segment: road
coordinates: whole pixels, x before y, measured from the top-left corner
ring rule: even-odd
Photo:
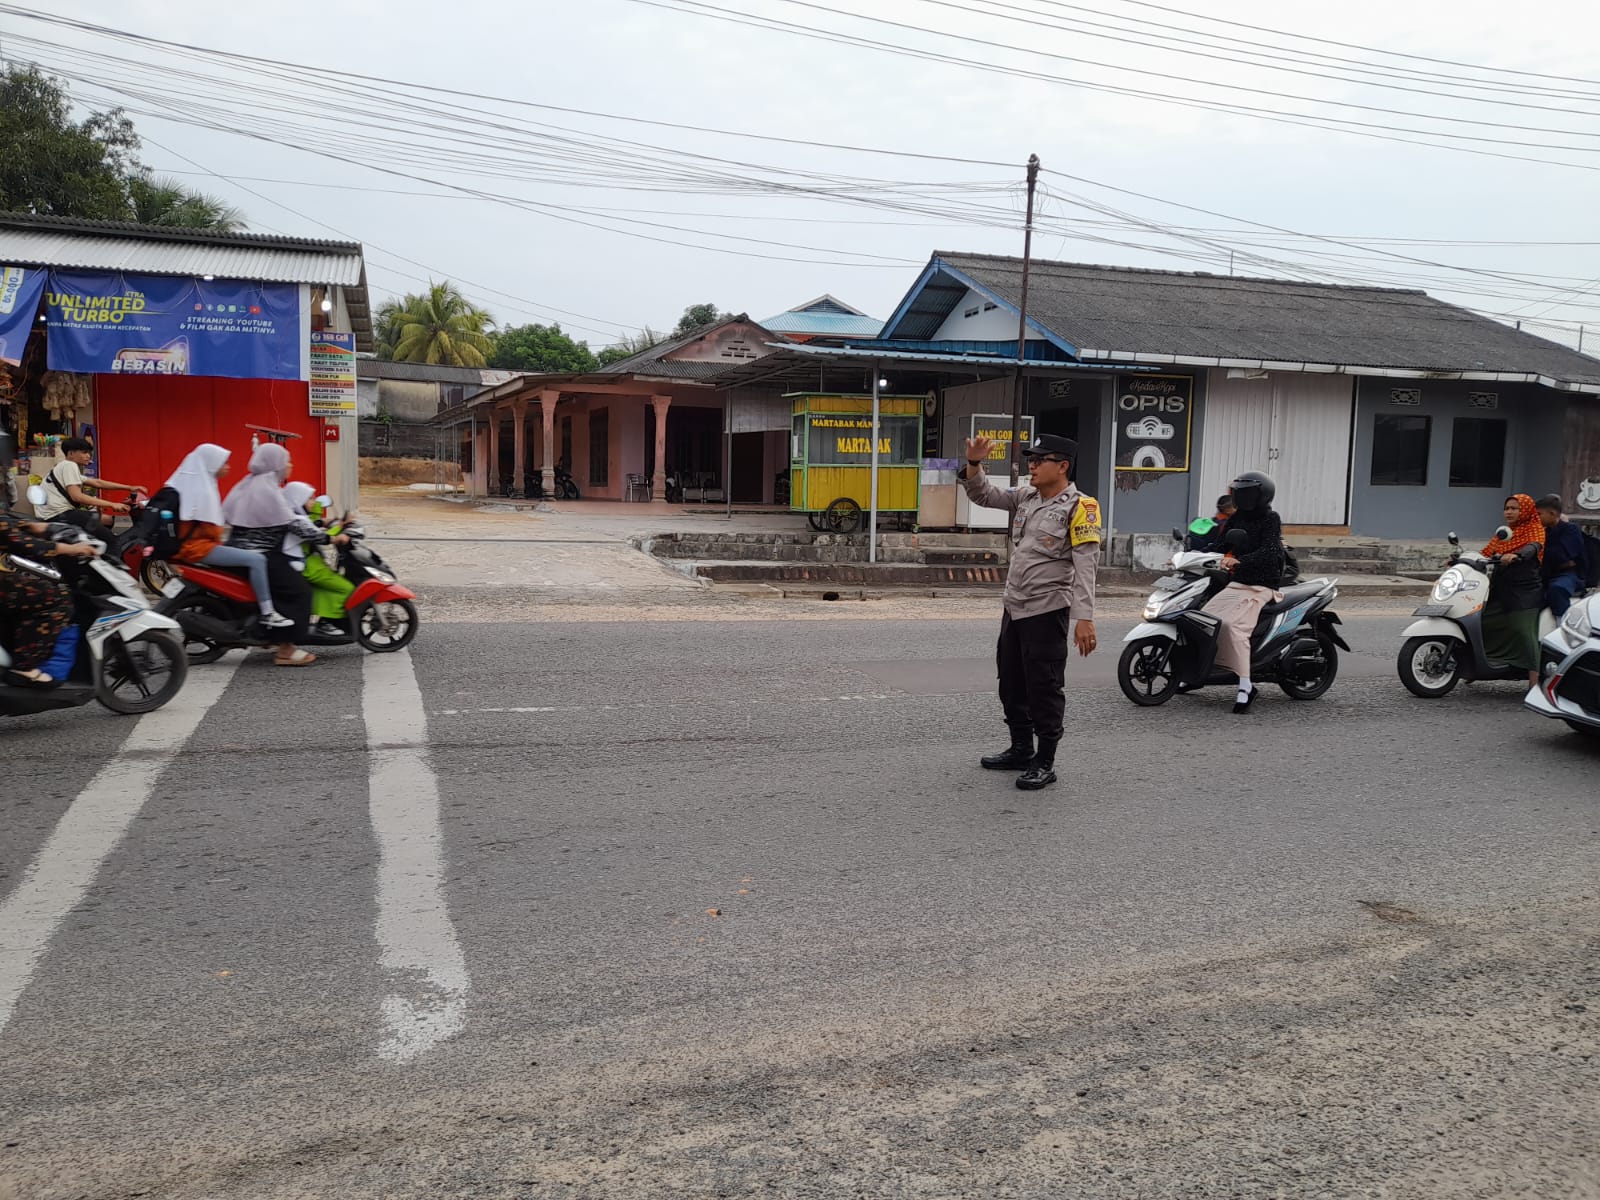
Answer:
[[[131,1197],[1186,1196],[1600,1197],[1600,890],[1600,747],[1522,713],[1514,686],[1477,687],[1431,705],[1405,695],[1391,665],[1402,616],[1375,610],[1346,616],[1355,653],[1324,700],[1299,705],[1271,692],[1243,719],[1220,691],[1137,711],[1111,682],[1122,618],[1101,621],[1102,652],[1069,668],[1072,754],[1059,787],[1027,795],[974,761],[1004,742],[992,693],[993,613],[930,605],[915,619],[795,604],[661,619],[431,622],[409,654],[381,658],[342,651],[293,674],[238,655],[201,670],[169,710],[132,722],[87,709],[0,726],[0,1195],[25,1200]]]

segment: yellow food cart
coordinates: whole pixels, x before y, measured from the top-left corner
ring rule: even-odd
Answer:
[[[796,392],[787,396],[792,406],[790,510],[806,512],[814,530],[851,534],[861,528],[871,499],[872,451],[872,396]],[[914,519],[918,509],[922,444],[923,396],[879,396],[878,512],[898,514],[902,520]]]

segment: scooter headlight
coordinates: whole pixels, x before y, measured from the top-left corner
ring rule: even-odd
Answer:
[[[1460,571],[1452,568],[1443,573],[1435,583],[1432,594],[1435,601],[1443,602],[1448,600],[1460,590],[1465,581],[1464,577]]]
[[[365,567],[366,571],[371,578],[376,580],[385,584],[393,584],[397,582],[396,577],[385,571],[371,567]]]

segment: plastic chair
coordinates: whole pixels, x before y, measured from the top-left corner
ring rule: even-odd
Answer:
[[[632,501],[638,499],[648,501],[650,497],[650,487],[649,482],[644,475],[631,473],[626,476],[625,501]]]

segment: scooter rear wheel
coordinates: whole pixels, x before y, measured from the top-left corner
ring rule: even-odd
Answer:
[[[1316,641],[1324,664],[1322,670],[1313,677],[1305,680],[1286,678],[1278,679],[1279,687],[1291,698],[1297,700],[1312,700],[1322,697],[1332,686],[1338,674],[1338,649],[1327,635],[1317,634]]]
[[[1461,679],[1462,670],[1457,643],[1453,639],[1423,636],[1409,639],[1404,643],[1398,655],[1397,666],[1400,679],[1409,692],[1421,698],[1430,699],[1441,698],[1450,693]]]
[[[1165,703],[1176,694],[1176,679],[1171,662],[1171,653],[1176,644],[1170,638],[1152,637],[1129,643],[1120,656],[1117,672],[1119,686],[1129,700],[1140,707],[1154,707]]]
[[[418,632],[419,616],[412,601],[402,599],[369,604],[362,608],[356,619],[356,640],[367,651],[377,653],[397,652],[409,645]]]

